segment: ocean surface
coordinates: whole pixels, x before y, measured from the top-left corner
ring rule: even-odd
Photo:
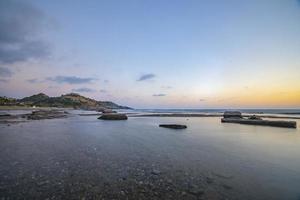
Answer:
[[[127,185],[119,185],[120,174],[125,175],[129,184],[132,177],[140,182],[145,183],[144,177],[135,175],[142,170],[147,171],[148,167],[153,167],[161,172],[162,179],[171,180],[176,190],[187,191],[184,180],[190,180],[191,184],[198,185],[204,192],[203,197],[214,197],[214,199],[300,199],[300,120],[296,120],[298,125],[297,129],[280,128],[233,124],[222,124],[219,117],[194,117],[188,118],[182,117],[131,117],[126,121],[99,121],[96,116],[81,116],[75,115],[70,118],[34,121],[9,125],[0,124],[0,196],[5,197],[15,197],[19,194],[32,199],[37,198],[49,198],[49,191],[59,197],[63,198],[72,197],[71,193],[65,192],[71,190],[76,195],[85,195],[87,191],[91,192],[112,191],[104,197],[117,198],[114,194],[121,190],[126,190]],[[184,124],[189,127],[184,130],[173,130],[157,127],[161,123],[174,123]],[[263,110],[264,113],[286,113],[288,110]],[[165,187],[161,187],[161,198],[168,199],[168,191],[164,191]],[[222,112],[209,110],[188,110],[192,112]],[[201,180],[208,178],[213,182],[202,184]],[[33,187],[44,180],[48,181],[40,187]],[[181,196],[177,199],[194,199],[189,196]],[[160,112],[160,110],[147,110],[142,112]],[[191,195],[187,192],[181,192],[177,194]],[[62,185],[54,187],[58,182]],[[293,113],[300,111],[292,109]],[[201,184],[195,182],[198,178]],[[169,111],[167,112],[178,112],[178,110]],[[97,186],[99,189],[90,189]],[[32,192],[26,193],[27,189]],[[36,178],[33,182],[32,177]],[[85,185],[94,185],[89,187]]]

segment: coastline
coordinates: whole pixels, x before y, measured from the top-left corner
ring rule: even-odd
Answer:
[[[31,121],[27,119],[30,113],[39,111],[50,112],[54,111],[59,112],[64,112],[65,116],[63,117],[68,117],[77,115],[80,116],[100,116],[103,114],[100,112],[89,110],[84,110],[69,108],[47,107],[37,107],[15,106],[0,106],[0,123],[17,123]],[[223,115],[223,113],[195,113],[187,112],[177,113],[179,112],[173,113],[164,113],[160,112],[154,113],[141,112],[138,110],[133,110],[129,112],[125,110],[117,110],[121,113],[125,114],[130,118],[135,118],[142,117],[140,118],[151,117],[162,117],[166,118],[170,117],[183,118],[199,118],[216,117],[221,118]],[[292,119],[296,120],[300,119],[300,116],[293,114],[273,114],[249,113],[245,113],[241,116],[248,118],[254,114],[264,119],[272,119],[277,120],[284,119],[282,120],[288,119]],[[60,115],[53,115],[52,116],[53,112],[50,117],[45,116],[36,119],[47,119],[60,118]]]

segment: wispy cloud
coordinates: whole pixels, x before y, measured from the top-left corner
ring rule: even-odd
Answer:
[[[199,99],[199,101],[203,102],[207,100],[205,99]]]
[[[9,81],[6,79],[0,79],[0,82],[3,82],[4,83]]]
[[[50,51],[48,46],[46,42],[41,39],[38,39],[38,34],[46,20],[45,14],[27,2],[23,1],[7,0],[1,0],[0,5],[0,62],[5,63],[12,63],[20,61],[25,61],[31,59],[41,58],[49,55]]]
[[[102,89],[98,91],[101,93],[107,93],[107,90]]]
[[[50,77],[46,78],[47,81],[51,81],[53,82],[60,83],[77,84],[90,83],[95,80],[97,79],[93,78],[85,78],[73,76],[58,76],[54,77]]]
[[[161,86],[162,89],[172,89],[174,87],[170,86]]]
[[[11,77],[13,73],[12,72],[12,71],[7,68],[3,67],[0,67],[0,77]]]
[[[147,74],[144,74],[140,76],[137,80],[138,81],[143,81],[147,80],[152,79],[157,75],[153,74],[149,74],[151,73]]]
[[[154,94],[151,96],[156,97],[162,97],[166,96],[166,94],[160,93],[158,94]]]
[[[71,90],[74,92],[85,92],[86,93],[95,92],[95,90],[90,88],[79,88]]]
[[[38,80],[40,79],[34,78],[32,79],[25,80],[28,82],[34,84],[35,83],[39,83],[43,81]]]

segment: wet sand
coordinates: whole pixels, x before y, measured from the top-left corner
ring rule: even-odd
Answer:
[[[97,120],[95,116],[73,116],[69,118],[33,121],[26,123],[13,124],[9,126],[0,123],[0,198],[5,199],[298,199],[300,195],[298,191],[300,184],[300,161],[297,147],[300,143],[299,130],[287,130],[278,128],[232,125],[224,125],[219,122],[219,118],[204,118],[140,117],[130,118],[126,121],[111,122]],[[186,130],[171,130],[159,128],[157,124],[171,122],[189,125]],[[275,150],[282,147],[282,151]]]

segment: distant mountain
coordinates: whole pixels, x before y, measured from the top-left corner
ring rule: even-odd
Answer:
[[[19,100],[20,102],[29,103],[27,104],[31,103],[34,103],[40,101],[46,100],[46,99],[50,98],[50,97],[43,93],[38,93],[40,94],[33,95],[29,97],[25,97],[25,98]]]
[[[20,99],[16,99],[4,97],[0,97],[0,105],[11,106],[26,106],[49,107],[55,107],[68,108],[83,109],[90,110],[113,109],[132,109],[130,108],[125,106],[121,106],[115,103],[108,101],[97,101],[93,99],[82,96],[76,93],[71,93],[63,95],[59,97],[50,97],[43,93],[39,93],[31,96]]]

